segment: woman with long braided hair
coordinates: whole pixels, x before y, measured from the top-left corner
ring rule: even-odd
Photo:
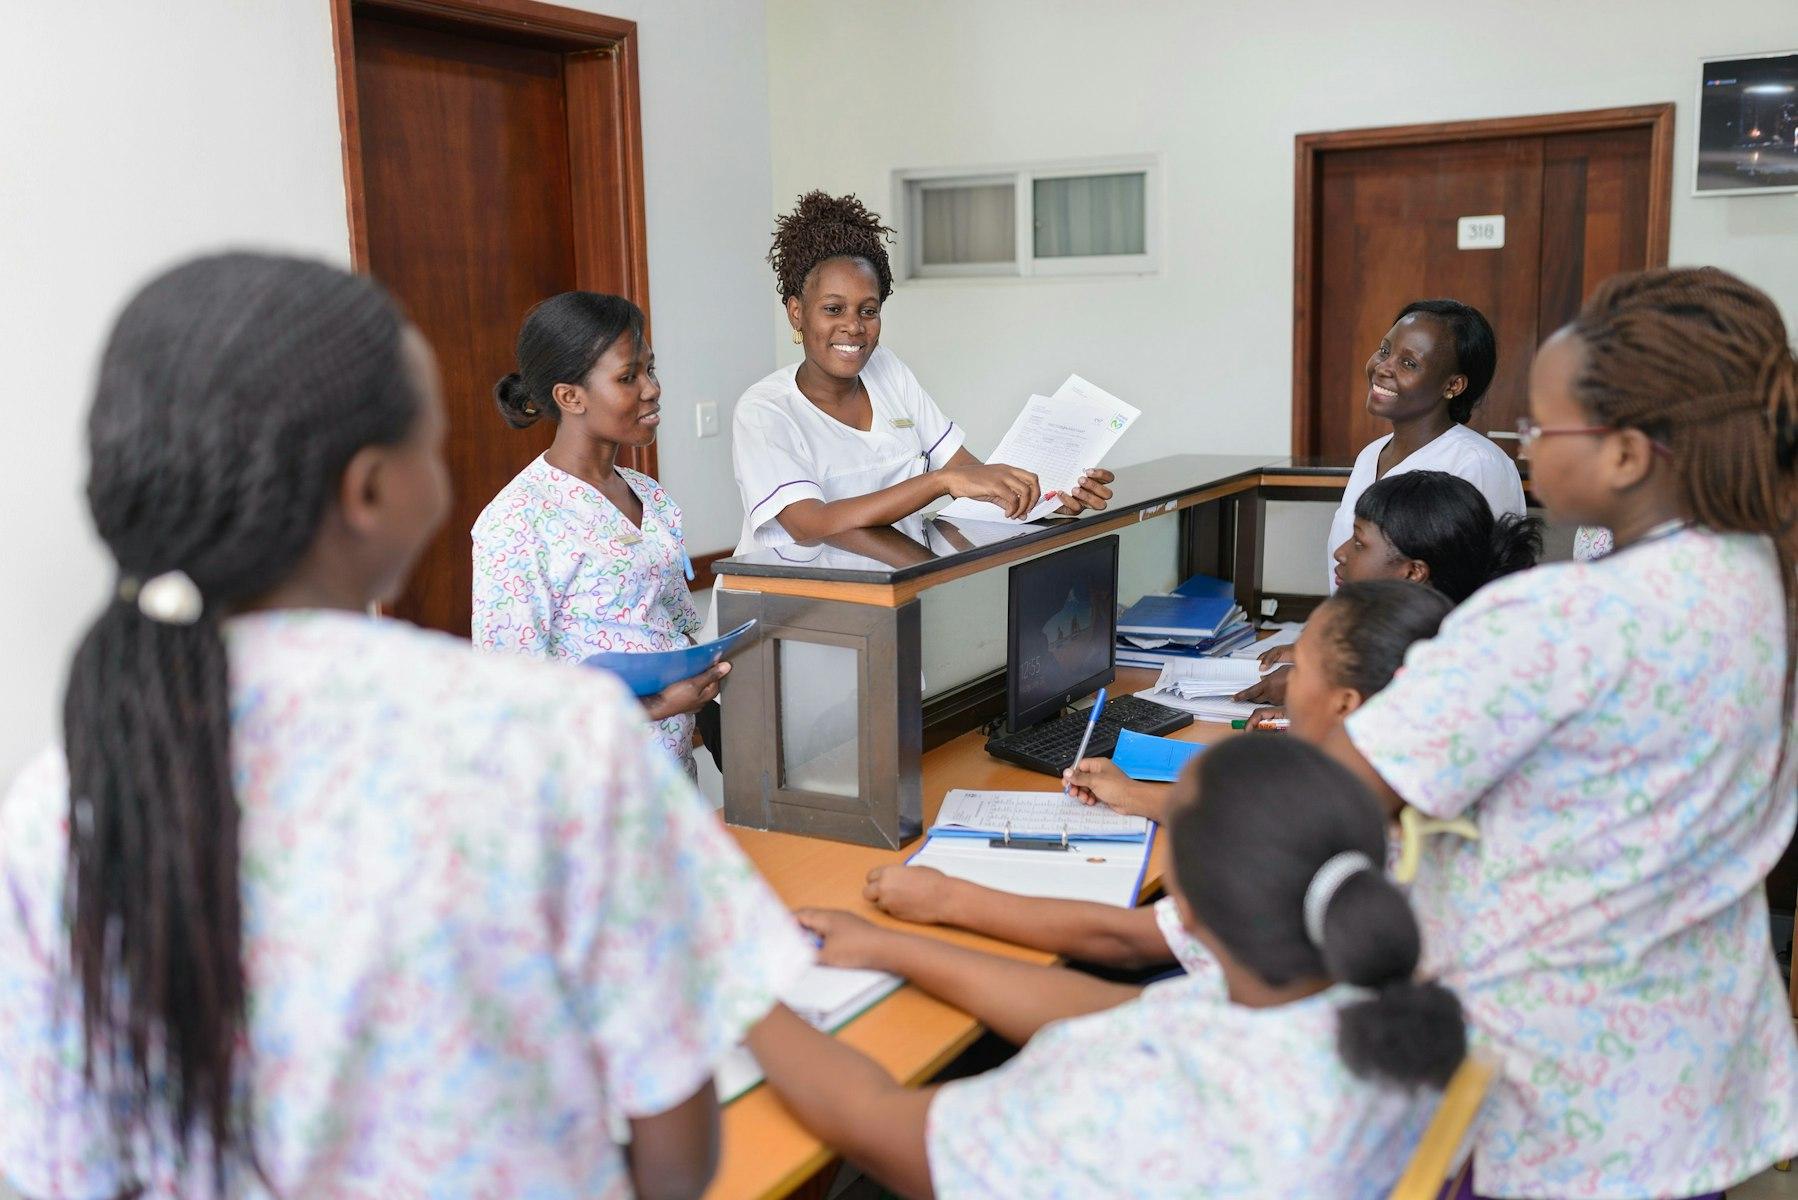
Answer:
[[[716,1161],[714,1066],[810,957],[810,948],[666,756],[649,748],[639,709],[616,681],[600,673],[478,652],[464,642],[366,614],[395,594],[448,507],[443,411],[432,353],[377,284],[318,263],[236,253],[197,260],[156,277],[124,308],[105,350],[90,419],[90,509],[120,578],[75,655],[66,691],[62,746],[33,761],[0,804],[0,1176],[27,1196],[697,1195]],[[631,1120],[629,1157],[613,1145],[608,1116]]]
[[[881,344],[882,307],[893,290],[886,241],[891,231],[853,195],[834,197],[817,190],[800,197],[794,211],[779,218],[769,256],[795,345],[803,346],[803,361],[775,371],[743,393],[733,415],[733,465],[745,515],[736,553],[801,541],[814,541],[857,528],[892,525],[947,496],[992,502],[1011,517],[1022,517],[1043,498],[1036,475],[1009,465],[983,464],[965,448],[962,429],[946,417],[907,366]],[[1113,474],[1090,467],[1063,501],[1062,512],[1106,507]]]
[[[1763,881],[1791,839],[1798,810],[1793,784],[1798,585],[1793,543],[1798,507],[1798,370],[1779,311],[1764,294],[1722,270],[1656,269],[1609,279],[1540,351],[1530,374],[1530,417],[1521,431],[1536,491],[1555,519],[1611,529],[1615,548],[1596,560],[1550,565],[1491,583],[1451,613],[1437,638],[1414,649],[1394,682],[1355,713],[1327,744],[1394,806],[1402,799],[1434,818],[1470,817],[1478,840],[1436,839],[1425,849],[1413,892],[1433,970],[1464,999],[1476,1041],[1503,1064],[1502,1084],[1479,1130],[1468,1195],[1592,1198],[1711,1196],[1798,1149],[1798,1046],[1770,945]]]

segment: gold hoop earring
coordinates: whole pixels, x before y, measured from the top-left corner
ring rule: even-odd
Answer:
[[[803,344],[803,337],[800,330],[796,329],[792,333],[792,338],[793,344],[798,345]]]

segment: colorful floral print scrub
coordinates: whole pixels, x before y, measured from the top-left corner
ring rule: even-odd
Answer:
[[[458,639],[356,614],[287,611],[235,618],[226,625],[232,689],[232,748],[239,805],[243,943],[250,1012],[245,1058],[260,1158],[279,1196],[624,1199],[632,1189],[607,1118],[662,1113],[687,1099],[808,963],[812,952],[796,925],[689,784],[644,734],[640,708],[615,679],[599,672],[476,652]],[[22,1196],[116,1197],[141,1184],[149,1197],[205,1196],[207,1178],[174,1179],[164,1157],[117,1154],[80,1071],[80,992],[70,984],[63,907],[68,799],[63,757],[51,751],[29,766],[0,805],[0,1173]],[[237,1195],[269,1194],[246,1178]]]
[[[687,587],[681,510],[655,480],[638,472],[616,468],[643,504],[643,525],[636,527],[593,486],[550,465],[540,456],[515,477],[484,510],[473,527],[472,636],[475,646],[573,662],[603,651],[662,651],[688,646],[702,626]],[[693,715],[681,714],[656,722],[656,739],[692,775]]]
[[[926,1152],[935,1193],[943,1200],[1003,1197],[1009,1200],[1200,1197],[1228,1200],[1374,1200],[1389,1194],[1441,1098],[1431,1089],[1404,1090],[1357,1078],[1344,1066],[1336,1047],[1338,1010],[1368,993],[1342,984],[1300,1001],[1270,1008],[1250,1008],[1229,1001],[1217,961],[1181,927],[1175,912],[1169,941],[1190,974],[1148,986],[1140,998],[1098,1014],[1053,1023],[1038,1032],[1010,1063],[986,1074],[946,1084],[929,1105]]]
[[[1425,966],[1463,998],[1475,1040],[1501,1060],[1504,1078],[1477,1132],[1477,1182],[1484,1195],[1606,1199],[1697,1195],[1734,1184],[1798,1149],[1798,1045],[1771,947],[1763,881],[1793,835],[1796,803],[1790,776],[1776,788],[1785,639],[1773,550],[1765,538],[1687,529],[1664,532],[1592,562],[1546,565],[1490,584],[1449,615],[1437,637],[1411,647],[1401,673],[1346,721],[1351,741],[1405,800],[1433,817],[1468,816],[1480,839],[1429,838],[1411,896],[1425,933]]]

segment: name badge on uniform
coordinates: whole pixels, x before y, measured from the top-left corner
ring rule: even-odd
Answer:
[[[894,429],[909,429],[914,427],[914,421],[909,418],[892,418],[889,422]]]
[[[626,548],[638,545],[643,541],[642,537],[636,534],[623,534],[616,539],[621,546]]]

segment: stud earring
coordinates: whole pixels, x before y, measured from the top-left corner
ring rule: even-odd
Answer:
[[[792,340],[794,345],[801,345],[803,342],[802,332],[795,328],[792,333]]]

